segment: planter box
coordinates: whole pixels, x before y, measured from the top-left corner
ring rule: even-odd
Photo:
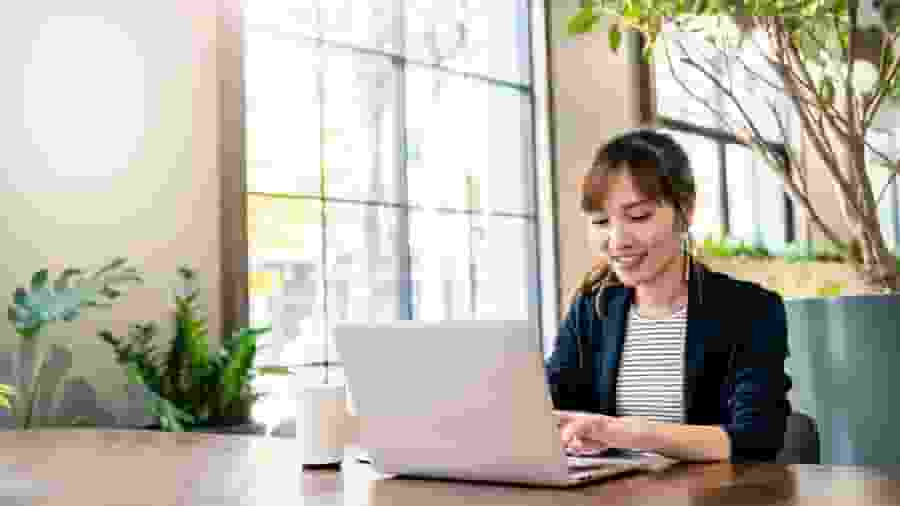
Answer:
[[[799,298],[786,300],[791,354],[786,367],[793,380],[793,387],[789,397],[796,409],[814,416],[820,427],[822,464],[885,465],[900,463],[900,440],[895,431],[900,418],[900,405],[893,396],[893,388],[900,383],[900,295],[870,295],[863,296],[824,298]]]
[[[188,432],[210,433],[219,434],[252,435],[265,435],[265,425],[260,423],[252,422],[242,424],[222,426],[207,426],[209,427],[200,426],[191,428]],[[146,430],[160,430],[160,425],[155,424],[153,425],[142,427]]]
[[[784,298],[801,297],[815,297],[822,290],[826,290],[836,285],[841,287],[841,295],[862,293],[863,287],[852,267],[847,264],[835,262],[807,262],[791,263],[779,258],[772,259],[703,257],[702,261],[713,270],[729,274],[736,278],[755,282],[764,287],[780,293]]]

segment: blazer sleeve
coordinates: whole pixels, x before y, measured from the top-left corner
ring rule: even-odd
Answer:
[[[732,365],[733,383],[728,401],[732,420],[723,427],[729,438],[732,461],[773,461],[783,447],[786,421],[791,409],[787,394],[791,387],[791,380],[784,370],[784,362],[789,354],[787,334],[787,321],[783,300],[778,294],[764,289],[755,311],[749,312],[752,319],[749,326],[749,332],[736,342]]]
[[[555,409],[578,410],[585,409],[590,389],[590,371],[585,366],[585,350],[580,349],[583,343],[582,336],[586,335],[587,327],[585,320],[588,316],[584,312],[590,309],[589,299],[580,294],[572,304],[565,319],[561,322],[552,353],[545,362],[545,369],[549,388]]]

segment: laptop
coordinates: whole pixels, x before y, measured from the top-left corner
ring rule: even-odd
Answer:
[[[335,343],[360,422],[359,444],[367,451],[375,470],[381,474],[414,477],[563,487],[577,485],[658,465],[657,456],[632,451],[598,458],[570,457],[563,447],[548,389],[537,329],[526,321],[478,321],[425,322],[399,321],[387,324],[338,324],[334,331]]]

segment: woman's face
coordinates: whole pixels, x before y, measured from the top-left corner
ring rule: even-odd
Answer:
[[[681,233],[677,228],[675,209],[670,205],[661,205],[641,194],[628,172],[609,176],[607,197],[602,209],[590,214],[591,242],[608,258],[613,269],[623,284],[631,286],[651,283],[667,272],[680,271]],[[686,210],[688,223],[692,218],[692,210]]]

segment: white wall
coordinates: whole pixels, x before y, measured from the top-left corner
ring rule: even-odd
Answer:
[[[34,271],[48,266],[56,274],[64,267],[97,267],[114,256],[125,255],[146,275],[146,284],[130,293],[111,310],[86,314],[78,323],[54,325],[42,338],[44,342],[66,344],[73,350],[73,375],[86,377],[96,388],[102,401],[114,406],[123,395],[124,375],[114,362],[111,348],[95,335],[100,328],[109,328],[123,335],[130,321],[170,320],[171,287],[177,265],[188,264],[201,270],[213,335],[218,335],[220,311],[219,177],[217,171],[217,89],[214,52],[216,0],[156,0],[149,2],[102,0],[38,0],[17,5],[14,14],[0,18],[2,77],[0,81],[0,163],[0,211],[6,224],[0,231],[3,261],[0,265],[0,292],[11,295],[16,286],[25,285]],[[14,350],[18,339],[9,323],[0,324],[0,351]]]

